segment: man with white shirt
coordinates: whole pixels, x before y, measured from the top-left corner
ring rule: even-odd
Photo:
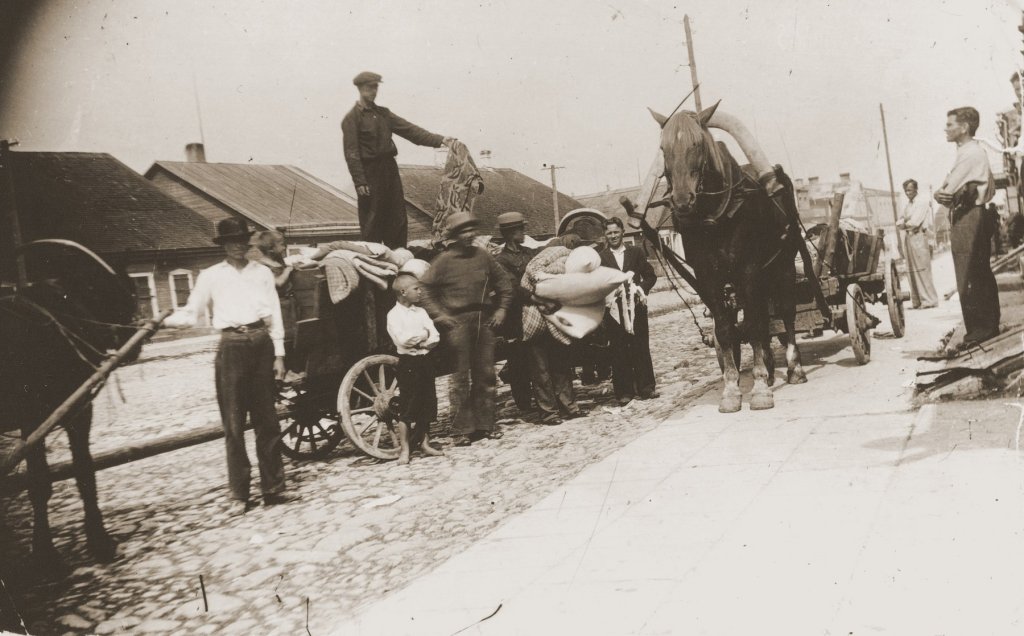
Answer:
[[[223,246],[227,258],[201,272],[185,306],[164,321],[166,327],[187,327],[195,325],[199,315],[211,309],[213,326],[222,332],[215,363],[216,392],[225,434],[229,485],[235,513],[244,513],[248,508],[250,481],[250,462],[246,451],[244,433],[247,413],[250,417],[255,434],[261,489],[265,506],[291,501],[285,493],[285,475],[279,447],[279,425],[275,407],[276,380],[284,379],[284,329],[273,273],[266,267],[246,258],[252,233],[243,218],[228,218],[219,222],[214,242]]]
[[[936,307],[938,302],[933,280],[931,264],[932,259],[931,238],[933,234],[932,223],[932,210],[930,201],[918,195],[918,182],[913,179],[908,179],[902,184],[908,201],[896,226],[905,232],[905,253],[911,286],[912,308],[917,309],[924,309]]]
[[[631,333],[607,311],[604,322],[609,337],[612,359],[614,392],[619,404],[625,406],[637,397],[643,400],[659,397],[654,387],[656,383],[649,345],[649,330],[646,304],[638,302],[635,307]],[[605,237],[608,245],[600,253],[601,265],[633,273],[633,282],[647,294],[654,286],[657,276],[640,248],[623,245],[624,226],[620,219],[613,217],[605,220]]]
[[[999,333],[1000,311],[997,283],[990,266],[991,239],[992,229],[985,219],[983,207],[994,195],[994,182],[986,153],[982,147],[974,138],[980,119],[978,111],[970,106],[949,110],[945,129],[947,141],[957,144],[956,160],[942,187],[935,194],[934,199],[951,210],[951,249],[966,332],[961,348],[966,348],[995,336]]]

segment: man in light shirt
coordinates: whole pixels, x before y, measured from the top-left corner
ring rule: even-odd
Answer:
[[[214,242],[223,246],[227,258],[201,272],[185,306],[166,319],[164,325],[168,327],[189,327],[195,325],[199,316],[210,308],[213,326],[222,332],[215,363],[216,392],[225,434],[229,487],[233,501],[232,513],[242,514],[248,509],[250,482],[250,462],[246,451],[244,433],[247,413],[251,419],[255,434],[261,489],[265,506],[292,501],[285,493],[285,475],[279,447],[279,425],[275,408],[276,380],[284,379],[284,327],[273,274],[267,267],[246,259],[251,232],[243,218],[228,218],[219,222]]]
[[[932,234],[932,208],[929,200],[918,196],[918,182],[913,179],[908,179],[902,184],[908,200],[897,226],[906,232],[905,251],[911,285],[911,300],[914,309],[923,309],[937,307],[938,301],[933,280],[931,264],[932,256],[930,241]]]
[[[985,219],[984,206],[994,195],[994,181],[985,151],[974,138],[980,118],[977,110],[970,106],[949,110],[945,129],[947,141],[957,144],[956,160],[942,187],[935,193],[934,200],[950,209],[951,222],[950,237],[957,284],[966,331],[961,348],[967,348],[997,335],[999,331],[1000,311],[997,284],[989,263],[992,229]]]

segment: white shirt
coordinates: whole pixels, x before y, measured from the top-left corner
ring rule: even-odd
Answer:
[[[407,306],[397,303],[389,312],[387,318],[387,330],[397,348],[398,354],[411,355],[424,355],[440,341],[439,333],[426,311],[421,307],[413,305]],[[417,338],[422,338],[426,335],[426,340],[413,344]]]
[[[954,194],[968,182],[978,182],[978,199],[975,204],[983,205],[994,197],[994,180],[985,150],[977,141],[973,139],[957,147],[956,160],[940,191],[950,194]]]
[[[902,224],[909,230],[915,230],[920,229],[921,231],[930,232],[932,227],[932,209],[931,202],[925,197],[918,194],[912,202],[908,200],[904,208],[901,220]]]
[[[624,265],[625,243],[618,248],[614,249],[609,248],[617,263],[620,270],[622,270]]]
[[[199,275],[185,307],[179,309],[164,321],[166,327],[186,327],[195,325],[201,312],[209,308],[212,314],[213,328],[222,329],[240,326],[267,319],[270,323],[269,334],[272,339],[276,356],[284,356],[284,330],[279,300],[276,292],[273,273],[266,266],[250,261],[240,271],[225,260],[202,271]]]

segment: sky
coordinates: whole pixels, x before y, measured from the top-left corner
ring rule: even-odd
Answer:
[[[869,187],[889,187],[878,104],[884,104],[896,184],[909,177],[938,187],[952,163],[954,150],[942,133],[947,109],[972,104],[982,113],[980,136],[995,137],[994,114],[1014,103],[1008,78],[1021,62],[1020,0],[924,0],[796,1],[669,0],[363,1],[38,0],[42,7],[16,28],[14,52],[0,75],[0,137],[19,139],[17,150],[108,152],[142,173],[156,160],[183,160],[185,143],[204,140],[208,162],[290,163],[351,192],[351,181],[342,157],[340,120],[358,97],[350,79],[364,69],[384,75],[378,103],[428,130],[460,139],[475,153],[490,149],[493,166],[513,168],[548,183],[543,164],[556,164],[559,190],[576,195],[636,185],[657,152],[658,130],[646,107],[668,114],[691,89],[682,19],[690,14],[702,102],[740,117],[759,139],[771,161],[782,164],[792,176],[836,180],[845,171]],[[399,163],[433,164],[436,152],[398,139]]]

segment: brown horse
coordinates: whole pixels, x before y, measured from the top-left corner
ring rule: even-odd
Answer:
[[[121,347],[135,329],[123,326],[134,320],[135,302],[124,277],[118,276],[107,264],[90,251],[70,241],[46,240],[27,245],[24,249],[31,283],[0,299],[0,405],[0,431],[20,431],[24,440],[94,372],[94,367],[104,359],[106,350]],[[89,447],[92,410],[89,404],[61,423],[69,439],[75,477],[84,506],[86,544],[97,561],[111,561],[116,553],[116,544],[105,529],[98,503],[95,473]],[[26,458],[29,497],[34,513],[32,553],[37,575],[58,577],[66,568],[53,543],[48,514],[48,501],[53,493],[44,444],[33,447]]]
[[[700,296],[714,318],[715,345],[725,382],[718,410],[731,413],[741,409],[742,395],[738,385],[740,342],[749,342],[753,350],[753,387],[750,397],[750,409],[773,408],[774,359],[770,346],[769,323],[772,313],[783,320],[786,336],[779,336],[787,348],[788,383],[806,382],[795,340],[795,255],[799,247],[799,235],[761,183],[768,180],[780,190],[779,181],[788,182],[781,170],[764,170],[763,153],[746,148],[753,143],[748,133],[737,138],[757,168],[762,182],[743,171],[723,143],[716,143],[709,131],[718,103],[698,114],[682,110],[668,119],[651,111],[662,128],[661,139],[665,176],[669,189],[664,202],[672,211],[674,229],[681,235],[686,260],[693,269]],[[723,114],[721,120],[736,121]]]

